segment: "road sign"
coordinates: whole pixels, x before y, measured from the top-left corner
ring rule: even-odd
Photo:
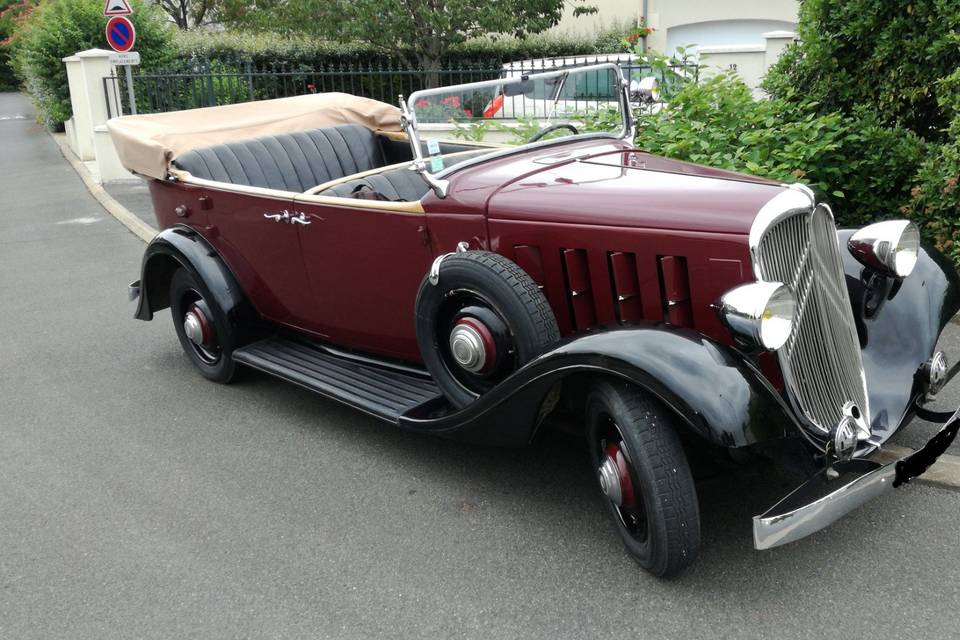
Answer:
[[[118,52],[124,53],[131,50],[136,40],[136,33],[132,22],[125,16],[113,16],[108,22],[106,28],[106,33],[107,41],[111,48]]]
[[[140,53],[131,51],[130,52],[120,53],[115,52],[111,54],[109,59],[111,64],[115,66],[140,66]]]
[[[105,6],[103,11],[103,15],[108,17],[112,16],[131,15],[133,12],[128,0],[105,0]]]

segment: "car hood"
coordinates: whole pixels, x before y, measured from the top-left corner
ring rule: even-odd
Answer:
[[[562,223],[671,229],[683,231],[748,234],[753,220],[762,206],[783,189],[783,185],[755,177],[659,157],[642,151],[621,149],[579,154],[542,152],[540,156],[519,158],[513,177],[492,194],[486,205],[489,218]],[[509,167],[498,167],[500,174],[509,173]]]

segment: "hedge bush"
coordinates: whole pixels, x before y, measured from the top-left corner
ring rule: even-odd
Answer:
[[[0,0],[0,91],[17,90],[19,82],[15,74],[12,62],[13,45],[16,32],[21,23],[36,5],[36,0]]]
[[[391,65],[395,67],[406,66],[398,59],[387,57],[371,46],[362,44],[340,44],[293,35],[280,36],[267,33],[191,31],[177,33],[175,41],[178,61],[184,65],[194,64],[198,60],[248,61],[257,66],[300,69],[312,69],[341,65]],[[450,55],[444,61],[445,66],[487,68],[499,66],[506,62],[526,59],[604,53],[614,53],[623,49],[619,41],[622,36],[612,37],[608,33],[589,38],[576,38],[536,35],[520,39],[508,38],[478,38],[454,47]]]
[[[33,99],[40,122],[51,128],[58,128],[72,115],[65,66],[61,59],[83,50],[105,47],[105,30],[107,19],[102,14],[104,0],[46,0],[33,13],[20,32],[14,44],[14,64],[18,75]],[[141,54],[142,67],[147,70],[167,63],[175,56],[171,28],[163,13],[154,5],[147,4],[142,0],[131,0],[137,32],[136,50]]]
[[[839,111],[851,114],[857,105],[876,111],[882,124],[905,126],[928,140],[941,140],[950,120],[939,107],[943,86],[937,83],[958,68],[960,57],[955,35],[960,26],[960,3],[956,0],[912,0],[908,2],[868,0],[804,0],[801,5],[798,29],[800,44],[790,47],[768,73],[763,87],[774,97],[808,98],[818,102],[823,112]]]
[[[841,225],[857,225],[884,217],[902,215],[899,210],[910,202],[912,183],[924,153],[924,142],[907,129],[885,127],[869,112],[859,109],[849,116],[836,112],[820,113],[816,102],[791,99],[756,100],[750,89],[733,74],[719,74],[700,84],[690,84],[680,89],[665,108],[657,112],[639,116],[637,145],[654,153],[787,182],[804,182],[832,196],[834,211]]]
[[[945,116],[952,117],[952,123],[947,131],[948,141],[938,147],[923,164],[920,170],[917,184],[913,191],[913,201],[909,208],[904,208],[904,212],[913,216],[937,247],[952,257],[960,265],[960,189],[957,184],[960,180],[960,68],[938,84],[939,102]]]

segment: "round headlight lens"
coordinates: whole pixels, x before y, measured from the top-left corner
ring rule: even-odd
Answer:
[[[920,243],[920,236],[919,231],[916,225],[912,223],[908,223],[902,232],[898,243],[893,251],[892,259],[896,275],[904,277],[910,274],[917,263]]]
[[[906,277],[912,272],[917,262],[920,248],[920,234],[916,224],[906,220],[893,220],[868,225],[855,232],[848,241],[848,248],[859,261],[870,267],[883,270],[897,277]]]
[[[789,338],[792,332],[796,308],[795,298],[788,287],[779,282],[755,282],[736,287],[723,295],[720,302],[720,314],[725,323],[735,332],[756,345],[769,350],[776,350],[783,346]]]
[[[780,285],[769,298],[761,316],[760,327],[760,343],[769,350],[777,350],[786,343],[792,332],[796,306],[794,296],[786,286]]]

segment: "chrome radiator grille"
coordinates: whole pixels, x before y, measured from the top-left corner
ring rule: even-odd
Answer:
[[[791,288],[797,299],[797,313],[794,331],[787,343],[777,352],[787,389],[803,413],[815,425],[826,433],[840,422],[845,404],[853,401],[870,424],[861,352],[846,286],[833,217],[828,207],[821,204],[812,209],[794,210],[770,224],[762,233],[754,251],[755,271],[762,280],[782,282]]]

